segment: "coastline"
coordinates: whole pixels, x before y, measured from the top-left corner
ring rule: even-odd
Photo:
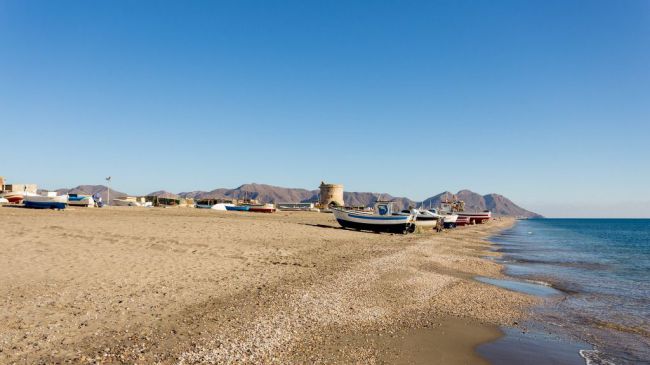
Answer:
[[[315,213],[237,214],[188,209],[69,209],[61,213],[1,208],[0,215],[6,224],[0,229],[1,293],[4,298],[2,320],[8,325],[0,331],[0,362],[152,362],[184,364],[229,361],[244,363],[401,363],[422,363],[433,358],[449,363],[485,362],[472,349],[502,335],[499,326],[517,326],[538,298],[475,281],[474,276],[502,278],[502,266],[483,257],[499,255],[489,250],[488,237],[514,224],[513,219],[497,219],[487,224],[461,228],[440,234],[382,235],[341,230],[329,214]]]
[[[491,238],[496,250],[502,254],[496,261],[504,265],[504,272],[510,280],[493,284],[510,287],[514,290],[532,291],[537,295],[545,298],[542,305],[531,308],[526,335],[505,329],[506,335],[497,341],[483,345],[478,349],[479,353],[497,363],[502,363],[503,348],[516,348],[518,353],[508,352],[511,362],[530,362],[531,354],[543,354],[544,363],[585,364],[629,364],[642,362],[648,358],[648,332],[644,330],[647,314],[647,286],[642,272],[647,272],[648,260],[647,239],[650,225],[648,220],[619,219],[574,219],[531,220],[517,225]]]

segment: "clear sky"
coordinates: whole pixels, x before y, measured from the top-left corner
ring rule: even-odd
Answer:
[[[162,189],[176,192],[231,187],[250,182],[315,189],[321,180],[344,184],[348,191],[376,191],[420,200],[444,190],[470,189],[480,193],[500,192],[524,207],[551,216],[650,216],[650,0],[578,1],[305,1],[0,1],[0,6],[0,115],[2,156],[0,174],[15,182],[34,182],[47,189],[104,183],[103,177],[113,175],[113,188],[136,195]]]

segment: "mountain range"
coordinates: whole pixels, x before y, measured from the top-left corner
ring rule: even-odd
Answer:
[[[359,192],[344,192],[344,198],[346,206],[371,206],[379,199],[393,201],[397,208],[405,209],[411,206],[437,207],[444,200],[450,200],[454,195],[465,202],[465,210],[470,211],[477,211],[490,210],[494,216],[511,216],[527,218],[543,217],[538,214],[527,210],[517,205],[507,198],[499,194],[493,194],[482,195],[465,189],[454,194],[448,191],[443,192],[428,198],[423,201],[415,201],[405,197],[396,197],[383,193]],[[209,198],[220,199],[242,199],[247,198],[256,199],[263,203],[294,202],[318,202],[319,190],[312,190],[280,187],[263,184],[252,183],[242,185],[234,189],[220,188],[209,191],[200,191],[182,192],[177,194],[162,190],[147,194],[161,197],[178,198],[205,199]],[[107,187],[103,185],[81,185],[71,189],[59,189],[55,191],[60,194],[76,193],[83,194],[92,194],[99,193],[103,199],[107,199]],[[110,198],[125,196],[129,194],[110,189]]]

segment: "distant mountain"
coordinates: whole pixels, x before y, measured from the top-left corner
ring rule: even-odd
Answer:
[[[99,193],[103,200],[106,201],[108,198],[108,187],[103,185],[80,185],[74,188],[68,189],[63,188],[55,190],[59,195],[69,194],[74,193],[74,194],[93,195]],[[110,198],[112,199],[120,197],[128,196],[128,194],[118,191],[110,189]]]
[[[318,200],[318,190],[311,191],[304,189],[279,187],[263,184],[252,183],[242,185],[234,189],[225,189],[221,188],[209,191],[196,191],[179,193],[179,195],[185,198],[200,199],[242,199],[247,198],[252,199],[256,199],[262,202],[309,202]]]
[[[494,194],[481,195],[466,189],[455,194],[446,191],[428,198],[421,203],[404,197],[396,197],[383,193],[359,192],[344,192],[344,201],[347,206],[371,206],[379,199],[393,201],[398,209],[405,209],[411,206],[437,207],[443,200],[452,200],[454,195],[465,202],[465,210],[470,211],[477,211],[490,210],[496,216],[512,216],[530,218],[542,216],[520,207],[502,195]],[[160,197],[202,199],[212,198],[217,199],[241,199],[245,198],[256,199],[264,203],[295,202],[318,202],[319,190],[311,190],[296,188],[288,188],[262,184],[252,183],[242,185],[234,189],[220,188],[209,191],[199,191],[183,192],[176,194],[162,190],[146,194]],[[60,194],[74,193],[87,194],[93,194],[99,192],[105,201],[107,197],[107,187],[103,185],[81,185],[71,189],[61,189],[55,190]],[[128,195],[128,194],[111,189],[111,199]]]
[[[540,215],[520,207],[502,195],[494,194],[481,195],[466,189],[454,194],[448,191],[439,194],[424,200],[423,204],[425,207],[430,206],[436,207],[443,201],[453,199],[454,195],[460,200],[465,201],[465,211],[479,211],[490,210],[496,216],[511,216],[527,218],[543,217]]]

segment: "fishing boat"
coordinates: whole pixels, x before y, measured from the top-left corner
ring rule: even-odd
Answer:
[[[413,215],[415,219],[414,224],[421,227],[442,228],[443,218],[436,215],[426,210],[421,210],[414,209],[410,210],[402,210],[398,215]]]
[[[22,202],[23,202],[25,196],[38,196],[38,194],[32,193],[30,192],[17,191],[13,192],[7,192],[3,193],[0,197],[5,198],[9,203],[18,204]]]
[[[8,204],[9,202],[8,200],[4,198],[0,198],[0,205]]]
[[[451,213],[456,214],[461,218],[467,218],[468,224],[480,224],[485,222],[491,219],[491,213],[488,209],[481,212],[469,212],[465,211],[465,202],[457,199],[456,196],[453,196],[453,200],[447,200],[441,203],[440,210],[447,213]]]
[[[469,220],[469,224],[481,224],[490,220],[491,218],[491,212],[487,210],[486,211],[480,212],[458,212],[459,217],[467,217]]]
[[[453,213],[447,212],[433,208],[434,209],[428,209],[429,212],[443,219],[443,222],[444,228],[452,228],[456,227],[456,223],[458,218],[458,215]]]
[[[23,198],[23,203],[26,208],[51,209],[65,209],[68,205],[68,196],[64,195],[58,196],[53,194],[48,194],[47,196],[39,195],[34,196],[30,195]]]
[[[349,210],[344,208],[332,206],[331,210],[339,224],[344,228],[348,228],[358,230],[366,230],[376,232],[405,233],[413,232],[415,228],[414,221],[414,217],[412,214],[404,215],[393,215],[392,202],[379,201],[375,203],[374,211],[370,212],[365,211]]]
[[[229,211],[249,211],[250,207],[249,205],[225,205],[226,210]]]
[[[91,196],[75,194],[68,194],[68,205],[72,206],[93,207],[94,207],[95,203],[93,198]]]
[[[249,211],[253,212],[264,213],[273,213],[277,210],[273,204],[257,204],[255,205],[249,205]]]

